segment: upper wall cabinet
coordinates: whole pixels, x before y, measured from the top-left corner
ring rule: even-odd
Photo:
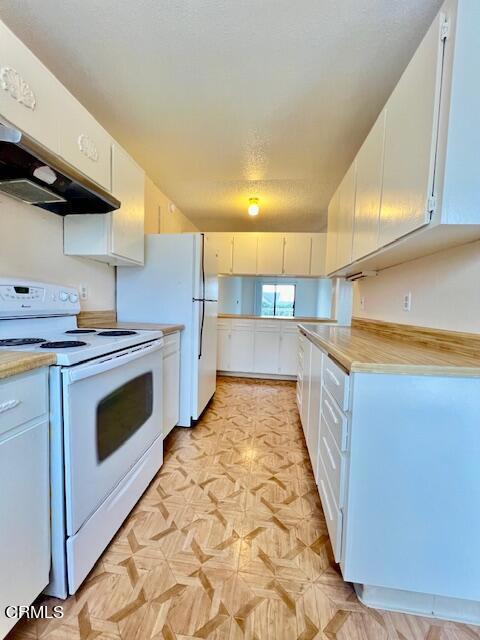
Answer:
[[[258,233],[257,260],[257,274],[266,275],[275,275],[284,273],[283,261],[284,247],[284,235],[277,233]]]
[[[339,189],[339,198],[337,216],[338,216],[337,235],[337,254],[336,261],[338,266],[350,263],[352,258],[353,232],[355,201],[356,177],[356,160],[347,172],[343,179]]]
[[[205,236],[206,260],[212,260],[211,265],[214,266],[216,262],[217,273],[221,274],[232,274],[233,233],[223,232],[207,232]],[[209,268],[209,272],[213,272],[213,268]]]
[[[480,182],[478,178],[478,150],[480,146],[480,85],[477,78],[480,55],[478,28],[480,21],[480,3],[476,0],[446,0],[403,74],[356,158],[355,219],[353,234],[353,252],[349,256],[348,247],[349,224],[342,194],[333,197],[329,207],[327,247],[327,273],[338,276],[357,274],[362,271],[381,269],[480,238]]]
[[[0,21],[0,116],[26,133],[53,152],[57,154],[59,138],[58,134],[59,102],[63,89],[62,85],[56,79],[15,35]]]
[[[233,250],[233,261],[232,272],[236,274],[251,275],[255,275],[257,272],[257,257],[258,233],[234,233]]]
[[[122,148],[114,144],[112,150],[112,175],[113,193],[121,201],[121,206],[118,210],[104,214],[70,215],[65,217],[64,226],[64,254],[88,257],[116,266],[133,266],[142,265],[144,261],[144,201],[145,173]]]
[[[60,122],[60,154],[64,159],[107,190],[112,190],[111,150],[112,141],[110,136],[75,98],[65,90],[62,95]]]
[[[360,258],[376,250],[378,245],[379,222],[382,188],[385,123],[386,110],[383,110],[362,146],[357,156],[357,166],[354,226],[353,245],[353,260]]]
[[[312,238],[312,234],[298,233],[290,233],[285,235],[284,246],[284,256],[283,273],[286,274],[300,276],[307,276],[311,274]],[[318,270],[318,263],[314,267]]]
[[[381,207],[379,245],[383,246],[429,222],[433,205],[430,201],[434,193],[433,183],[443,58],[442,26],[446,20],[442,12],[436,18],[401,78],[386,105],[387,117],[386,121],[382,203]]]
[[[326,241],[327,233],[316,233],[311,235],[311,252],[310,275],[315,276],[324,276],[326,272]]]

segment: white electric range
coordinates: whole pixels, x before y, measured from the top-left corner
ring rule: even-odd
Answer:
[[[77,328],[76,315],[80,310],[78,294],[74,288],[2,278],[0,282],[0,352],[7,350],[56,353],[56,364],[50,367],[50,415],[52,559],[51,580],[46,592],[62,599],[76,591],[143,492],[163,462],[162,387],[162,331],[126,331]]]

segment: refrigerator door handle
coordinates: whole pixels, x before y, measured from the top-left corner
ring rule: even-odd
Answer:
[[[202,356],[203,338],[204,323],[205,315],[205,301],[201,299],[202,309],[201,321],[200,330],[199,349],[198,358],[200,360]]]

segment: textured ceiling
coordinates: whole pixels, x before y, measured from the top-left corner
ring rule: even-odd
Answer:
[[[141,164],[156,183],[202,230],[322,230],[328,201],[441,3],[435,0],[0,0],[0,16]],[[255,220],[245,214],[249,195],[260,197],[261,213]]]

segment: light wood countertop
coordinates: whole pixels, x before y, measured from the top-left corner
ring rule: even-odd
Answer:
[[[437,348],[411,340],[405,340],[393,337],[388,337],[378,332],[352,327],[328,326],[317,324],[300,325],[301,332],[315,344],[324,350],[349,372],[389,373],[396,374],[480,377],[480,351],[475,354]],[[472,340],[478,340],[477,336],[472,335]]]
[[[164,335],[166,335],[180,331],[181,331],[185,328],[183,324],[171,324],[153,323],[131,322],[100,322],[93,325],[94,329],[108,329],[143,330],[162,331]],[[86,326],[83,322],[80,326]]]
[[[44,366],[48,366],[56,363],[56,358],[55,354],[47,352],[40,353],[36,353],[17,351],[2,351],[0,354],[0,378],[6,378],[28,371]]]
[[[242,320],[247,319],[252,320],[275,321],[287,321],[301,323],[305,322],[324,323],[336,323],[336,321],[331,319],[324,318],[306,317],[298,317],[300,316],[292,317],[268,316],[247,315],[241,314],[218,314],[218,319],[235,319]]]

